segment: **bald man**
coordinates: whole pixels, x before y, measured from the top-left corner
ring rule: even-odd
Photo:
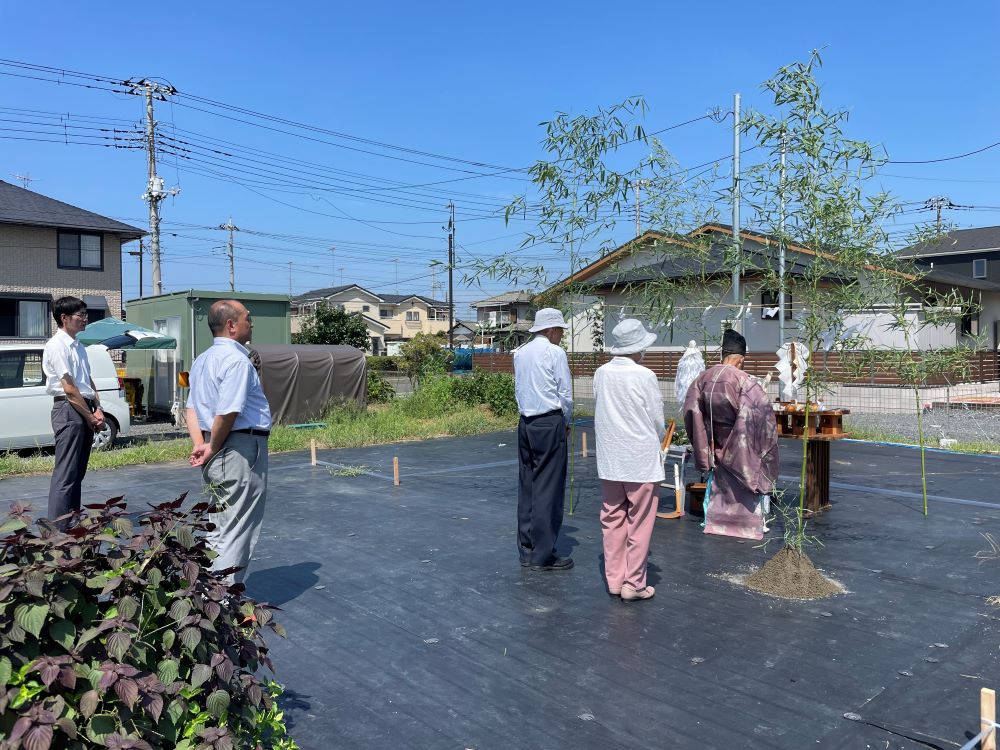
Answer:
[[[201,468],[203,481],[220,511],[211,515],[216,528],[208,534],[207,541],[217,555],[212,570],[225,572],[230,581],[242,582],[259,535],[265,507],[268,459],[268,438],[271,426],[270,408],[246,346],[251,341],[253,325],[249,310],[237,300],[218,300],[209,308],[208,323],[214,337],[213,345],[194,361],[190,374],[190,394],[186,409],[188,430],[193,443],[190,465]]]

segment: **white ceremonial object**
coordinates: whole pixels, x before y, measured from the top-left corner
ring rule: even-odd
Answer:
[[[779,380],[781,384],[781,395],[786,402],[795,400],[797,391],[804,381],[805,373],[808,367],[807,361],[809,356],[809,351],[804,345],[793,342],[784,345],[777,350],[778,361],[775,367],[779,374]]]
[[[678,402],[679,408],[683,408],[686,393],[693,382],[706,368],[702,353],[697,347],[696,341],[691,340],[678,363],[675,379],[675,396]]]

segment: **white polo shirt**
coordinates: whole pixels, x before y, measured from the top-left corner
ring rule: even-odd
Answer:
[[[46,381],[46,393],[53,396],[66,396],[61,379],[65,375],[69,375],[83,397],[91,399],[95,398],[96,394],[91,384],[91,373],[86,348],[73,337],[60,328],[53,337],[49,339],[43,350],[42,365]]]
[[[259,377],[249,358],[249,350],[234,340],[224,337],[215,337],[212,346],[195,359],[190,372],[190,393],[187,406],[195,411],[199,426],[203,431],[210,431],[215,416],[238,412],[232,430],[251,428],[269,430],[271,426],[271,416],[268,402],[264,394]]]

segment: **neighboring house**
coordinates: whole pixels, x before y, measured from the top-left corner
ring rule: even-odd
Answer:
[[[933,241],[912,246],[899,252],[900,257],[911,259],[927,273],[922,280],[927,288],[925,299],[931,299],[936,291],[957,291],[966,299],[973,301],[979,309],[961,317],[960,330],[963,336],[983,335],[990,346],[995,350],[1000,346],[1000,226],[954,230]]]
[[[732,227],[714,223],[701,226],[686,235],[672,236],[651,229],[550,288],[548,294],[563,292],[560,303],[569,310],[573,322],[571,347],[574,352],[603,351],[603,333],[611,331],[621,317],[637,317],[646,321],[647,303],[643,301],[643,290],[665,279],[681,280],[694,274],[695,263],[688,254],[670,251],[695,241],[704,242],[704,257],[697,262],[698,273],[708,280],[697,299],[676,296],[673,320],[664,324],[650,324],[659,336],[651,350],[682,350],[691,339],[712,348],[718,345],[723,329],[731,325],[737,308],[731,302],[732,267],[726,258],[733,241]],[[775,272],[779,269],[775,238],[746,229],[739,233],[747,270],[741,277],[741,298],[751,305],[741,324],[751,352],[775,351],[780,343],[776,290],[765,288],[764,278],[756,269],[768,268]],[[891,318],[886,311],[877,309],[848,318],[846,324],[863,324],[874,346],[896,347],[903,345],[903,336],[883,326]],[[918,328],[918,304],[906,315],[913,321],[911,341],[917,349],[956,344],[959,339],[953,324]],[[786,275],[801,274],[817,257],[816,251],[791,243],[786,248]],[[785,340],[792,340],[798,332],[794,314],[802,306],[793,294],[786,294],[784,315]],[[823,284],[837,284],[844,280],[830,276]]]
[[[465,348],[473,347],[481,343],[478,339],[479,333],[479,329],[476,321],[461,320],[457,320],[452,330],[452,336],[455,346]]]
[[[91,322],[107,316],[122,317],[122,276],[121,247],[125,243],[137,240],[145,234],[143,230],[10,184],[0,180],[0,343],[17,343],[28,340],[45,340],[56,331],[51,309],[53,300],[68,295],[80,297],[87,303]]]
[[[509,350],[521,345],[531,337],[528,330],[531,326],[535,310],[532,293],[525,291],[514,291],[504,293],[469,304],[476,312],[476,323],[479,335],[475,343],[504,350]]]
[[[371,353],[382,354],[388,350],[397,348],[400,342],[411,339],[418,333],[446,333],[448,329],[448,303],[418,295],[376,294],[358,285],[346,285],[313,290],[292,298],[291,319],[292,333],[297,333],[301,328],[301,320],[314,312],[318,303],[323,302],[331,307],[362,315],[367,325],[372,344]]]

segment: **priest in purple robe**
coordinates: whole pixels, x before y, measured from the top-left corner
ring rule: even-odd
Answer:
[[[723,336],[722,363],[709,368],[696,379],[687,392],[684,407],[684,423],[693,447],[696,466],[707,478],[704,532],[758,540],[763,538],[764,519],[761,501],[773,491],[778,472],[778,442],[775,416],[767,395],[760,383],[742,370],[746,351],[746,339],[736,331],[727,328]]]

